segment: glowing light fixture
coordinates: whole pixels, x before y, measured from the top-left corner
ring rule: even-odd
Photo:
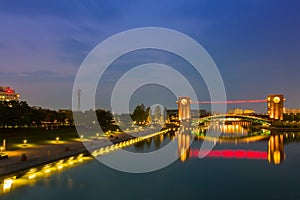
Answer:
[[[281,100],[280,97],[276,96],[273,98],[273,102],[276,103],[280,103]]]
[[[34,173],[28,176],[29,179],[32,179],[36,178],[36,174]]]
[[[3,186],[3,190],[7,190],[10,189],[13,183],[13,180],[11,179],[5,179],[4,182]]]

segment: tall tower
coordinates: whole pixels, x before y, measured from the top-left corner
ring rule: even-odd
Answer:
[[[272,95],[268,95],[267,99],[268,107],[268,114],[270,119],[279,120],[283,120],[283,110],[284,104],[285,98],[284,100],[284,95],[280,94],[270,94]]]
[[[178,117],[179,121],[187,121],[189,120],[191,116],[190,115],[190,107],[191,101],[190,97],[179,97],[178,101],[176,102],[178,105]]]
[[[81,101],[80,103],[81,93],[81,89],[78,89],[77,92],[77,98],[78,96],[77,104],[78,102],[77,107],[77,111],[80,111],[81,107]]]

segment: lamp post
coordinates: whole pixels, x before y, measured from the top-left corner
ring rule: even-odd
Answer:
[[[56,138],[56,142],[59,143],[59,139],[61,138],[57,137]]]

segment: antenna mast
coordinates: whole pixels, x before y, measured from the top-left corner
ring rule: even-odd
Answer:
[[[78,101],[77,110],[80,111],[81,107],[80,100],[81,94],[82,96],[81,89],[78,89],[77,91]]]

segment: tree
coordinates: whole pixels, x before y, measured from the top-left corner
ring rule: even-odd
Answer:
[[[158,104],[155,108],[154,113],[154,120],[157,122],[161,122],[162,120],[162,115],[163,117],[161,109],[159,105]]]
[[[148,122],[149,121],[150,111],[150,107],[145,108],[144,104],[141,104],[137,106],[136,107],[133,112],[131,116],[132,120],[134,121],[138,124],[144,124]]]
[[[31,124],[36,124],[37,127],[40,127],[43,121],[45,121],[46,114],[45,110],[44,110],[41,108],[34,108],[34,106],[31,110]]]
[[[0,103],[0,124],[4,127],[10,126],[13,128],[18,127],[22,127],[29,124],[30,123],[31,109],[25,101],[17,102],[19,101],[12,101],[6,102],[8,101],[3,101],[1,102]]]
[[[103,131],[105,132],[109,130],[115,130],[116,128],[114,119],[112,113],[109,111],[104,110],[100,109],[96,110],[96,115],[99,123]]]

